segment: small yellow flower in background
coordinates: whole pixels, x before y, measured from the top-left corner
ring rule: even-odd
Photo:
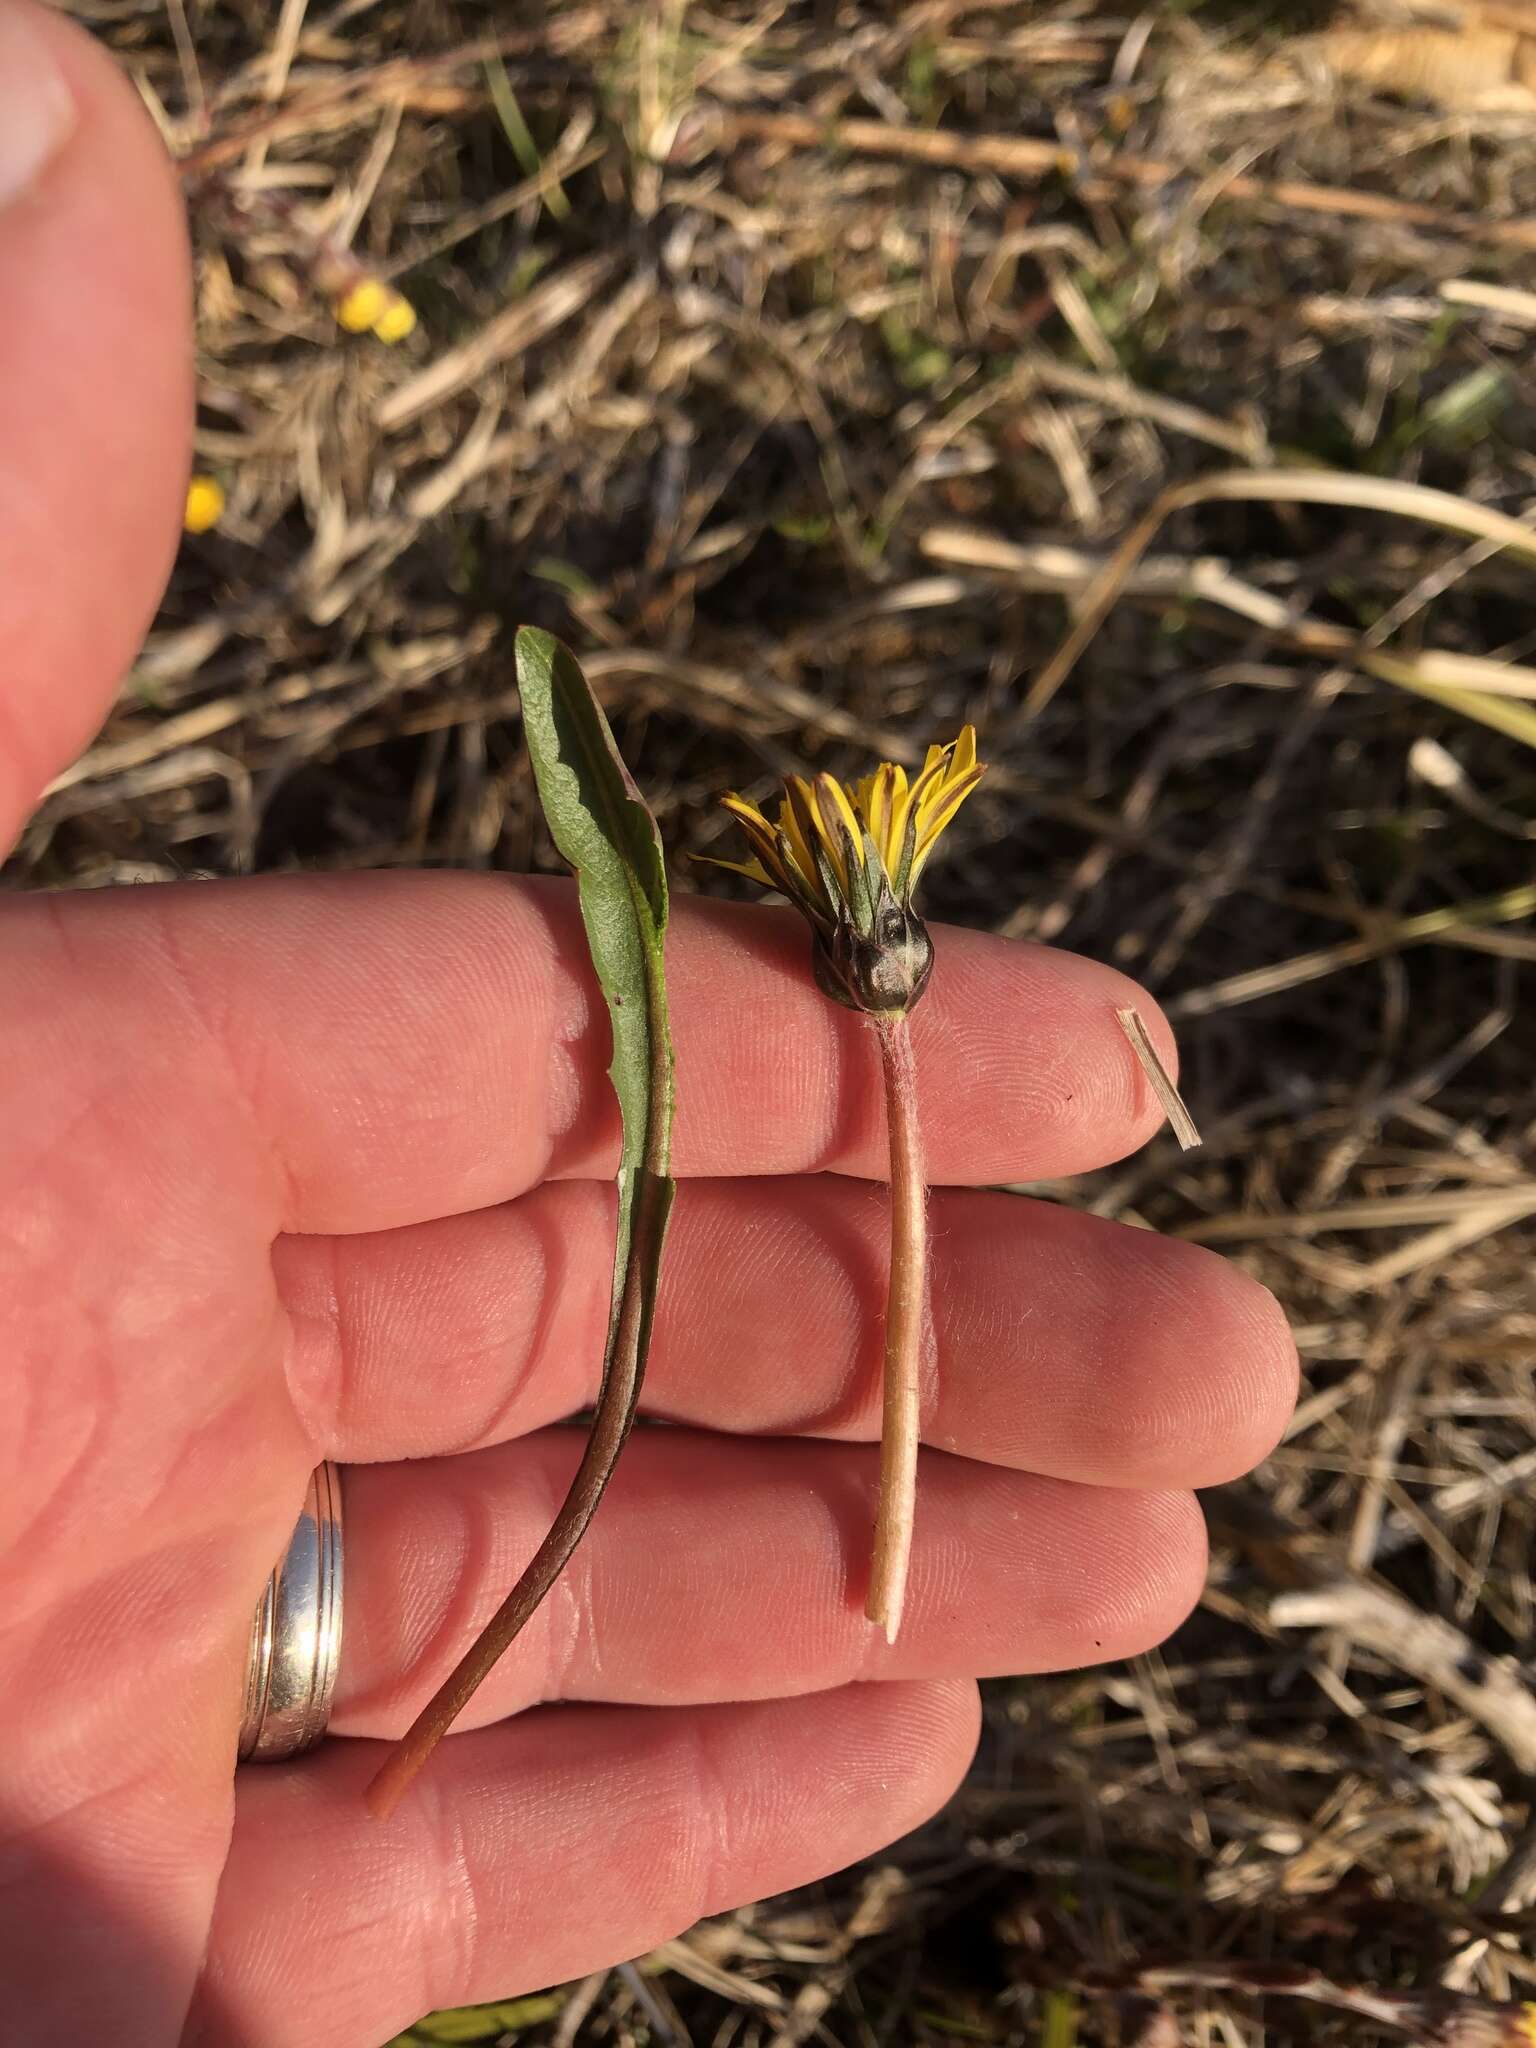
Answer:
[[[930,747],[922,770],[910,782],[904,767],[888,762],[853,786],[826,775],[788,778],[776,819],[735,793],[721,800],[745,831],[753,856],[745,862],[715,862],[788,896],[814,928],[816,976],[823,992],[857,1010],[878,1014],[904,1011],[922,994],[932,966],[932,943],[911,905],[916,884],[938,841],[985,771],[977,762],[975,728],[967,725],[953,743]]]
[[[417,315],[409,300],[377,278],[364,277],[350,287],[334,305],[335,318],[344,329],[353,333],[373,332],[380,341],[391,344],[403,339],[415,329]]]
[[[372,329],[387,306],[387,288],[378,279],[364,278],[348,289],[335,305],[335,316],[339,324],[349,332],[363,333]]]
[[[211,476],[199,474],[190,479],[187,490],[184,514],[184,531],[197,536],[215,527],[224,511],[226,500],[224,491],[218,480]]]
[[[372,331],[379,340],[387,344],[392,344],[403,339],[413,331],[417,323],[415,308],[400,294],[392,293],[388,304],[373,325]]]

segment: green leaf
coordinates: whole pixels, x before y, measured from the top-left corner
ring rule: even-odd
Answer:
[[[612,1305],[601,1383],[584,1454],[551,1528],[502,1604],[386,1761],[367,1791],[372,1812],[385,1815],[549,1591],[580,1541],[608,1483],[634,1419],[648,1351],[664,1238],[674,1188],[669,1169],[674,1077],[663,964],[668,898],[659,832],[619,754],[600,707],[572,654],[547,633],[524,628],[516,638],[516,662],[527,743],[543,808],[557,846],[575,870],[591,958],[612,1022],[613,1056],[609,1072],[620,1106],[623,1128]]]
[[[609,1010],[614,1048],[609,1074],[620,1105],[623,1134],[618,1177],[618,1221],[607,1355],[587,1452],[549,1542],[551,1556],[569,1533],[581,1505],[589,1519],[634,1417],[649,1344],[663,1242],[675,1184],[669,1174],[674,1071],[663,970],[669,897],[658,829],[618,751],[601,708],[571,652],[547,632],[523,627],[516,638],[516,659],[525,733],[542,807],[558,849],[574,869],[592,962]]]
[[[542,807],[556,846],[575,871],[593,964],[610,1012],[613,1036],[612,1080],[624,1120],[621,1168],[667,1173],[673,1077],[663,967],[668,895],[659,832],[618,751],[600,707],[572,653],[548,633],[525,627],[517,634],[516,659],[525,733]]]
[[[565,2002],[564,1993],[546,1993],[474,2007],[444,2010],[428,2016],[396,2041],[412,2048],[428,2043],[459,2044],[500,2040],[517,2030],[545,2023],[558,2016]]]
[[[1074,1993],[1050,1989],[1045,1995],[1042,2014],[1041,2039],[1042,2048],[1074,2048],[1078,2035],[1078,2000]]]
[[[1434,397],[1423,408],[1420,424],[1423,437],[1445,441],[1475,439],[1489,431],[1508,399],[1510,382],[1502,368],[1485,364],[1464,375]]]
[[[486,61],[484,68],[490,95],[508,141],[526,177],[537,177],[543,167],[540,154],[518,103],[500,53],[495,51]],[[544,202],[553,218],[563,220],[569,216],[570,204],[558,182],[552,182],[543,195]]]
[[[468,2044],[496,2041],[506,2030],[494,2014],[472,2008],[438,2013],[420,2022],[414,2031],[418,2041],[425,2043]]]

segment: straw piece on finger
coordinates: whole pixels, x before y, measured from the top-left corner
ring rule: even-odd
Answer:
[[[1186,1151],[1198,1146],[1202,1142],[1196,1125],[1151,1041],[1138,1011],[1134,1007],[1116,1008],[1117,1019],[1162,1106],[1180,1146]]]

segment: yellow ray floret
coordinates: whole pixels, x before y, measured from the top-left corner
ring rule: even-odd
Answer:
[[[786,777],[785,794],[774,817],[739,795],[727,795],[722,802],[741,825],[752,848],[750,861],[717,863],[785,893],[818,925],[834,926],[851,893],[880,879],[868,874],[871,851],[894,898],[908,905],[917,881],[941,835],[981,778],[974,727],[967,725],[950,745],[929,747],[922,769],[910,780],[903,766],[885,762],[855,785],[845,785],[829,775]]]

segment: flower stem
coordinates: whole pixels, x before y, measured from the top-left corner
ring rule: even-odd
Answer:
[[[915,1063],[906,1014],[902,1012],[875,1017],[882,1058],[890,1151],[891,1243],[885,1337],[883,1413],[879,1490],[866,1615],[894,1642],[902,1615],[913,1530],[920,1423],[921,1375],[927,1319],[925,1182],[918,1124]]]

